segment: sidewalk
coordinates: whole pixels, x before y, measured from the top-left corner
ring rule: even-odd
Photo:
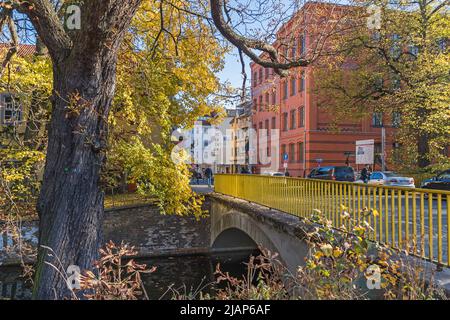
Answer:
[[[205,194],[210,193],[214,191],[214,187],[208,187],[208,185],[191,185],[192,190],[197,193],[200,194]]]

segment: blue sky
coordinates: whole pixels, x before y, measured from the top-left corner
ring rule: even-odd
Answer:
[[[241,65],[238,54],[237,50],[233,48],[233,51],[228,54],[225,59],[225,66],[223,70],[218,75],[221,81],[224,82],[229,81],[235,88],[241,88],[242,84]],[[245,56],[246,66],[246,70],[248,79],[247,82],[247,86],[249,85],[250,77],[250,70],[249,66],[250,60],[249,58]]]

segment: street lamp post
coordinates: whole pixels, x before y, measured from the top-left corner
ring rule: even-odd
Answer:
[[[384,171],[386,170],[385,161],[385,137],[386,139],[385,132],[385,127],[383,123],[381,130],[381,146],[382,150],[381,151],[382,171]]]

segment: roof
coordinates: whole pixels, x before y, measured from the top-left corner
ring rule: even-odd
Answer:
[[[35,45],[25,44],[19,44],[18,55],[22,57],[27,56],[34,55],[36,52],[36,47]],[[12,46],[10,44],[6,43],[0,43],[0,51],[5,50],[10,50],[8,49]]]

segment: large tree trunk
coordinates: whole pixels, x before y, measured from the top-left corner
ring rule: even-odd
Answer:
[[[84,53],[73,51],[65,60],[54,64],[54,100],[49,132],[48,150],[43,183],[38,206],[40,225],[39,249],[34,296],[39,299],[60,299],[70,295],[65,279],[54,269],[56,268],[64,273],[70,265],[78,265],[81,270],[92,269],[101,243],[101,227],[103,216],[103,194],[99,185],[100,168],[105,160],[105,148],[107,136],[107,117],[114,93],[117,52],[106,48],[98,54],[88,51]],[[43,247],[50,247],[51,251]]]
[[[107,119],[114,93],[117,52],[141,0],[104,0],[80,2],[81,10],[81,29],[66,30],[64,24],[50,1],[34,0],[30,6],[28,2],[14,3],[14,8],[27,15],[52,58],[54,75],[52,111],[48,135],[48,145],[44,178],[38,205],[38,210],[40,221],[38,259],[36,269],[34,297],[40,299],[60,299],[69,296],[70,292],[63,274],[70,265],[77,265],[81,270],[92,269],[101,243],[101,233],[103,213],[103,194],[99,185],[101,167],[105,159],[105,149],[107,137]]]

